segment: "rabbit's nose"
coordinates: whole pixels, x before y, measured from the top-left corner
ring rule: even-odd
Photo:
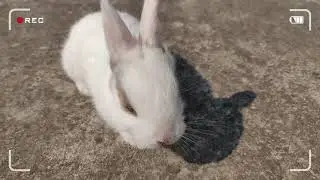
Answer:
[[[163,147],[165,148],[169,148],[170,146],[171,145],[160,141],[158,141],[158,144]]]
[[[158,144],[159,144],[164,147],[168,147],[173,144],[172,139],[171,141],[172,138],[170,136],[166,135],[159,141],[158,140]]]

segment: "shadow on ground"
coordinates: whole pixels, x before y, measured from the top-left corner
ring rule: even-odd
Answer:
[[[245,91],[236,93],[228,98],[221,98],[213,97],[211,88],[207,80],[204,79],[189,62],[179,55],[175,54],[176,64],[176,75],[178,79],[179,87],[181,95],[185,103],[185,108],[184,113],[187,126],[186,132],[181,139],[170,148],[179,155],[183,157],[188,163],[204,164],[221,161],[231,154],[233,150],[237,147],[243,131],[243,118],[240,110],[245,107],[246,107],[256,98],[256,94],[251,91]]]

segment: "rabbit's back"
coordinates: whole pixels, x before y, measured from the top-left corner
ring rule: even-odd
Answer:
[[[88,60],[93,58],[99,61],[105,61],[109,66],[109,53],[108,48],[105,42],[103,27],[102,15],[100,11],[86,15],[75,23],[71,28],[66,41],[64,45],[62,52],[62,58],[61,58],[64,69],[71,79],[75,81],[86,81],[86,77],[84,77],[86,71],[90,71],[90,69],[86,69],[86,65]],[[134,17],[124,12],[119,12],[118,12],[131,33],[137,37],[139,34],[139,21]]]

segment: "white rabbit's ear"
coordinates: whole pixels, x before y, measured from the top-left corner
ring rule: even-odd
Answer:
[[[110,52],[111,60],[111,64],[115,65],[120,58],[119,57],[122,53],[134,47],[137,43],[137,41],[132,35],[125,24],[120,17],[118,13],[114,8],[109,2],[109,0],[100,0],[100,5],[102,13],[103,23],[105,38],[108,48]]]
[[[139,40],[142,45],[150,46],[154,47],[158,47],[160,44],[159,37],[158,39],[159,21],[158,14],[159,4],[161,0],[144,0],[144,3],[141,17],[140,32]]]

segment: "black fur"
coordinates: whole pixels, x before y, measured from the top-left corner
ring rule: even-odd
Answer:
[[[176,75],[178,79],[181,94],[186,106],[184,111],[186,117],[185,121],[188,127],[186,132],[183,137],[169,148],[184,158],[187,162],[201,164],[217,162],[225,158],[232,153],[238,144],[244,128],[243,127],[241,109],[248,106],[256,97],[256,93],[249,91],[245,91],[236,93],[228,98],[214,98],[209,84],[187,61],[180,56],[175,54],[176,60]]]

